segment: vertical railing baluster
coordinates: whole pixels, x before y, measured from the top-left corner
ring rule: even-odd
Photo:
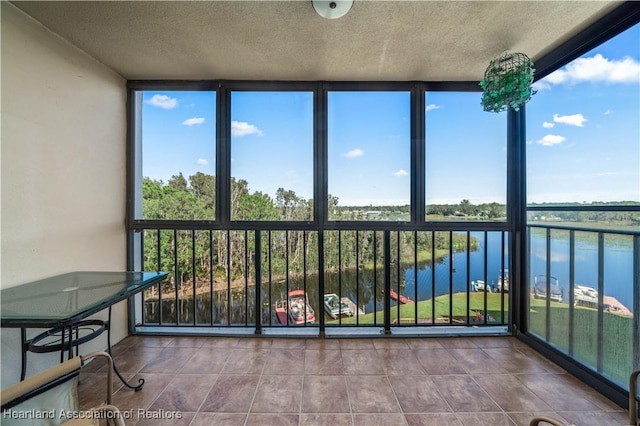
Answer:
[[[342,296],[342,231],[338,231],[338,294],[339,300]],[[340,314],[338,317],[338,324],[342,326],[342,317]]]
[[[602,232],[598,232],[598,299],[597,322],[597,336],[596,340],[597,344],[597,372],[603,372],[603,361],[604,319],[604,272],[604,235]]]
[[[261,264],[261,230],[255,230],[254,233],[254,247],[255,287],[255,313],[256,323],[255,334],[262,334],[262,307],[261,284],[262,267]]]
[[[471,236],[470,231],[466,231],[466,290],[467,288],[466,295],[466,311],[467,315],[466,322],[468,326],[470,323],[470,290],[469,286],[471,277],[470,276],[471,263],[470,260],[470,249],[471,251],[470,242]],[[485,296],[486,294],[486,286],[487,284],[485,280]]]
[[[267,233],[267,244],[268,278],[269,297],[270,313],[270,324],[272,323],[272,319],[273,315],[271,314],[271,310],[274,309],[274,303],[272,296],[272,238],[272,234],[270,229]],[[285,317],[289,317],[286,314]]]
[[[487,303],[489,285],[487,269],[488,261],[488,252],[489,248],[488,241],[488,232],[485,230],[483,234],[484,240],[484,246],[483,267],[484,273],[485,289],[483,297],[484,301],[484,310],[483,315],[484,319],[482,323],[487,324],[487,318],[488,314]],[[469,258],[471,253],[468,253]]]
[[[359,317],[357,309],[359,305],[359,280],[360,276],[359,271],[360,273],[359,256],[359,232],[360,231],[356,230],[355,254],[356,286],[356,294],[355,298],[356,310],[354,314],[356,318],[356,324],[359,324]],[[341,303],[341,301],[338,302]]]
[[[384,334],[391,334],[390,323],[390,297],[391,283],[390,256],[391,250],[390,231],[386,229],[383,233],[384,267],[384,296],[383,300],[384,306]]]
[[[551,229],[547,227],[546,232],[546,256],[545,260],[546,288],[545,313],[546,311],[545,320],[545,341],[550,341],[550,337],[551,327],[550,323],[551,311]]]
[[[159,324],[162,325],[163,323],[163,307],[162,292],[163,284],[162,282],[158,284],[158,298],[159,320]],[[158,227],[157,232],[157,248],[158,270],[162,270],[161,249],[161,231]]]
[[[210,229],[208,233],[209,237],[209,267],[210,271],[209,282],[209,293],[210,315],[210,325],[213,326],[214,324],[214,314],[213,316],[214,308],[214,274],[213,251],[214,250],[213,243],[213,230]]]
[[[325,231],[317,231],[318,245],[318,280],[319,294],[323,297],[325,291],[324,280],[325,276],[325,272],[324,239]],[[325,333],[325,317],[324,313],[319,315],[320,319],[320,328],[319,333],[320,337],[324,337]]]
[[[449,325],[453,324],[453,283],[454,261],[453,238],[453,231],[449,231]],[[467,299],[468,297],[469,287],[467,282]]]
[[[568,332],[569,344],[569,355],[574,356],[574,340],[575,332],[574,334],[575,306],[575,295],[574,291],[575,287],[575,231],[570,229],[569,238],[569,328]]]
[[[436,257],[435,244],[436,246],[435,237],[436,231],[431,231],[431,268],[432,282],[431,287],[432,293],[431,291],[432,309],[432,324],[436,324],[436,311],[435,307],[436,303],[436,289],[435,285],[436,277],[435,273]]]
[[[507,280],[509,280],[509,286],[511,286],[512,282],[509,275],[509,271],[505,273],[505,245],[506,241],[505,236],[505,231],[501,231],[501,246],[500,275],[499,279],[500,293],[501,324],[505,324],[505,289]],[[510,287],[509,292],[513,291]]]
[[[632,304],[633,315],[632,319],[633,323],[632,329],[633,355],[633,371],[640,370],[640,235],[634,235],[633,238],[633,306]]]
[[[245,326],[249,326],[249,318],[248,314],[249,310],[249,274],[248,239],[248,230],[244,230],[244,283],[245,287],[244,292],[245,310]]]
[[[175,326],[179,325],[179,290],[178,286],[179,276],[178,253],[178,230],[174,229],[173,247],[174,255],[174,304]]]
[[[373,287],[374,309],[374,325],[378,325],[377,300],[378,295],[377,292],[377,278],[378,274],[377,267],[377,259],[378,255],[377,242],[377,231],[373,231]]]
[[[396,231],[396,256],[395,263],[396,273],[397,291],[398,299],[396,304],[397,316],[397,326],[401,325],[401,304],[400,300],[401,290],[401,273],[400,260],[401,262],[400,255],[401,257],[400,249],[401,231]]]
[[[227,245],[226,249],[227,253],[227,325],[231,327],[232,321],[232,287],[231,289],[232,281],[232,265],[231,236],[231,231],[227,229]]]
[[[196,300],[197,294],[196,289],[197,285],[196,276],[196,241],[195,230],[192,229],[191,232],[192,254],[192,274],[193,292],[192,290],[193,298],[193,303],[192,305],[193,307],[192,311],[193,319],[192,323],[194,327],[196,324],[196,320],[197,312],[196,307],[197,305]]]
[[[419,302],[418,295],[418,231],[413,231],[414,255],[414,315],[414,319],[416,326],[418,323],[418,300]]]

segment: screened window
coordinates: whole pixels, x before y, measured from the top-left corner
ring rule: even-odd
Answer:
[[[139,123],[141,159],[140,175],[142,182],[142,209],[136,214],[147,220],[215,220],[215,210],[216,94],[211,91],[143,91],[138,94],[141,98],[141,107],[139,113]]]
[[[527,196],[529,204],[557,203],[595,203],[626,204],[640,201],[640,25],[636,25],[544,78],[534,85],[538,91],[527,106]]]
[[[231,94],[231,218],[236,221],[253,220],[277,220],[290,221],[313,220],[313,92],[254,92],[236,91]]]
[[[483,111],[480,102],[482,93],[468,92],[427,92],[425,105],[426,125],[426,219],[430,221],[462,220],[467,221],[506,221],[506,188],[507,156],[506,113],[491,113]]]
[[[410,92],[328,92],[328,220],[377,220],[410,221],[410,199],[411,177],[410,151],[411,145]]]

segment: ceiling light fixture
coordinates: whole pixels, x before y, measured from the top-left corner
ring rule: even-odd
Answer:
[[[353,0],[335,0],[331,1],[321,0],[311,0],[312,4],[316,12],[321,16],[327,19],[336,19],[341,17],[348,13],[351,8],[353,4]]]

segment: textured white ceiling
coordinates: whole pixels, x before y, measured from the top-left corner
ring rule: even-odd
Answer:
[[[464,81],[481,79],[489,60],[507,49],[524,53],[536,60],[616,6],[621,2],[599,1],[390,1],[356,0],[348,15],[336,20],[327,20],[316,14],[310,1],[15,1],[11,2],[48,28],[128,79],[232,79],[265,80]]]

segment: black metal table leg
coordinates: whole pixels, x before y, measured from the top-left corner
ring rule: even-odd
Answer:
[[[122,382],[126,387],[133,390],[137,392],[141,390],[145,382],[144,378],[140,378],[137,385],[132,385],[127,382],[118,370],[114,359],[113,364],[113,369],[116,374]],[[110,340],[111,330],[110,326],[111,322],[111,314],[112,310],[111,305],[108,309],[108,321],[106,325],[107,329],[107,341],[108,345],[107,352],[113,357],[111,350],[111,338]]]
[[[22,349],[21,358],[21,372],[20,381],[23,381],[25,379],[26,373],[27,354],[29,343],[26,338],[26,329],[21,327],[21,345]]]

